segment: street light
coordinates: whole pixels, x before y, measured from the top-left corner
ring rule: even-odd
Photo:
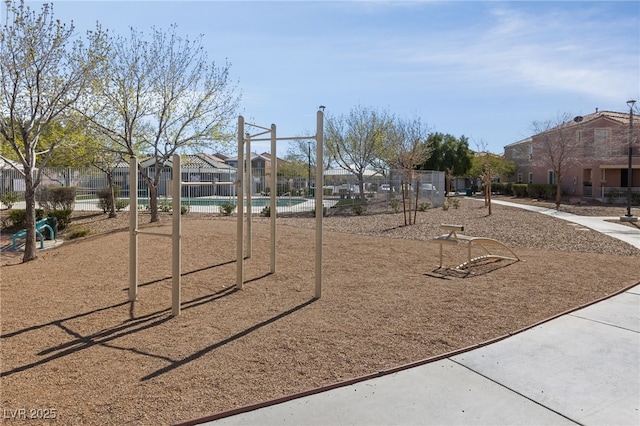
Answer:
[[[629,121],[628,144],[628,162],[627,185],[627,212],[625,216],[626,221],[634,221],[638,220],[632,217],[631,210],[631,199],[632,191],[631,193],[632,177],[632,150],[633,128],[633,108],[635,104],[635,100],[632,99],[626,102],[629,107]]]

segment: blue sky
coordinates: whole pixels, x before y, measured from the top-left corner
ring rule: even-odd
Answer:
[[[628,111],[626,101],[631,98],[640,100],[640,2],[608,1],[441,1],[157,1],[86,1],[53,0],[54,16],[66,22],[72,19],[80,32],[94,27],[96,21],[115,33],[127,34],[130,25],[147,33],[151,26],[167,29],[172,23],[192,38],[201,34],[210,59],[222,65],[226,59],[232,64],[231,74],[243,93],[240,112],[246,120],[267,127],[275,122],[279,136],[314,135],[317,106],[325,104],[327,116],[346,114],[357,105],[385,110],[405,119],[419,116],[432,130],[470,138],[472,150],[485,143],[491,152],[501,153],[504,146],[530,136],[533,121],[553,119],[559,114],[584,115],[599,110]],[[268,144],[254,144],[254,151],[268,151]],[[286,153],[287,143],[278,143],[278,156]],[[28,1],[35,8],[38,2]]]

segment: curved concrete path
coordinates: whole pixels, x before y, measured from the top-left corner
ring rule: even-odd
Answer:
[[[463,351],[329,387],[191,421],[183,424],[234,425],[596,425],[640,425],[640,258],[638,262],[638,284],[613,296],[565,314],[493,343],[467,351]],[[568,220],[619,239],[640,248],[640,229],[608,222],[606,218],[584,217],[542,208],[500,201],[492,201],[497,204],[511,205]]]

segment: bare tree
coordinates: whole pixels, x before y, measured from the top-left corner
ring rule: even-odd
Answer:
[[[167,32],[154,28],[149,41],[143,34],[131,28],[130,38],[116,37],[111,40],[110,61],[101,73],[103,80],[95,86],[95,94],[100,106],[93,117],[94,125],[132,156],[145,155],[153,159],[152,171],[140,170],[149,187],[151,222],[158,221],[158,188],[162,170],[173,154],[188,150],[196,150],[231,141],[233,136],[226,129],[236,113],[240,97],[235,93],[236,88],[229,78],[230,64],[219,67],[209,62],[200,40],[192,41],[179,37],[176,33],[176,27],[172,26]]]
[[[553,174],[555,180],[556,190],[555,204],[558,210],[562,199],[562,182],[564,176],[570,168],[576,165],[579,159],[582,154],[580,140],[578,136],[579,126],[577,122],[567,113],[563,113],[558,115],[555,119],[533,122],[532,128],[535,136],[532,136],[533,150],[533,163],[538,166],[548,168]]]
[[[393,125],[389,131],[385,149],[385,156],[390,167],[400,170],[403,177],[403,181],[410,182],[414,181],[416,168],[428,160],[433,150],[431,145],[427,143],[429,132],[428,126],[418,117],[411,119],[398,119],[394,120]],[[408,224],[407,219],[406,203],[402,203],[405,208],[405,225],[412,223],[411,213],[408,216]],[[413,197],[409,197],[409,214],[411,211],[413,203]],[[406,185],[402,185],[403,200],[405,193]],[[416,185],[415,190],[420,191],[419,185]],[[414,224],[416,211],[414,209]],[[417,204],[413,206],[417,210]]]
[[[99,60],[104,33],[98,28],[88,34],[88,47],[76,37],[73,25],[67,25],[54,18],[52,5],[44,4],[39,12],[33,11],[22,2],[7,0],[6,5],[6,17],[0,36],[0,93],[2,100],[0,119],[0,134],[21,165],[25,181],[26,221],[26,240],[23,261],[29,261],[37,258],[35,223],[36,190],[41,182],[41,172],[55,151],[63,143],[63,137],[49,139],[48,144],[39,143],[43,133],[54,121],[63,122],[66,115],[86,91]]]
[[[326,146],[328,157],[333,159],[339,167],[353,174],[358,180],[362,203],[366,201],[364,197],[364,176],[366,169],[384,155],[385,141],[393,123],[392,119],[387,112],[369,108],[357,106],[347,115],[343,115],[336,117],[328,117],[326,122],[325,135]]]

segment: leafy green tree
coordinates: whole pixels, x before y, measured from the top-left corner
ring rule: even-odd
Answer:
[[[393,118],[385,111],[358,106],[351,110],[349,114],[335,117],[327,117],[324,135],[328,157],[332,158],[339,167],[355,175],[358,180],[360,194],[364,194],[364,175],[367,168],[376,164],[379,159],[385,156],[385,143],[393,124]],[[361,202],[365,202],[364,196]]]
[[[232,142],[232,134],[226,130],[236,113],[240,97],[229,77],[230,63],[220,67],[209,61],[200,38],[194,41],[182,38],[176,34],[176,27],[172,26],[168,31],[153,29],[149,39],[142,33],[132,29],[129,38],[116,36],[110,40],[110,60],[100,72],[102,78],[94,85],[94,97],[100,101],[95,104],[96,110],[92,120],[94,126],[131,156],[146,155],[153,159],[152,171],[140,170],[149,187],[151,222],[158,221],[158,188],[162,170],[173,154],[183,151],[211,150],[214,144]]]
[[[92,162],[100,146],[96,139],[90,132],[83,118],[76,113],[73,120],[64,122],[58,121],[49,125],[44,131],[38,143],[45,147],[55,143],[60,147],[53,152],[47,165],[50,167],[87,167],[92,165]]]
[[[493,180],[503,176],[512,175],[516,169],[516,164],[511,161],[506,160],[503,156],[491,153],[487,151],[487,144],[481,141],[478,151],[474,156],[472,160],[472,165],[469,174],[473,179],[480,178],[484,186],[485,206],[488,207],[488,215],[492,215],[491,196],[491,187]]]
[[[104,57],[102,46],[104,35],[100,28],[87,34],[88,46],[78,37],[72,23],[68,26],[53,17],[53,6],[44,4],[38,13],[26,6],[24,1],[7,0],[5,21],[0,32],[0,95],[2,99],[2,115],[0,119],[0,134],[7,148],[17,160],[21,167],[25,182],[26,220],[26,240],[23,261],[29,261],[37,258],[35,224],[36,190],[40,184],[42,170],[64,141],[64,137],[53,137],[44,143],[41,139],[45,131],[50,130],[54,122],[67,123],[59,129],[71,130],[73,119],[72,109],[86,93],[96,67]]]
[[[429,135],[428,142],[432,150],[430,158],[420,165],[418,169],[425,170],[445,171],[446,189],[447,193],[451,191],[451,178],[455,176],[466,176],[472,165],[473,152],[469,149],[468,138],[462,135],[459,139],[449,134],[445,134],[437,132]]]

